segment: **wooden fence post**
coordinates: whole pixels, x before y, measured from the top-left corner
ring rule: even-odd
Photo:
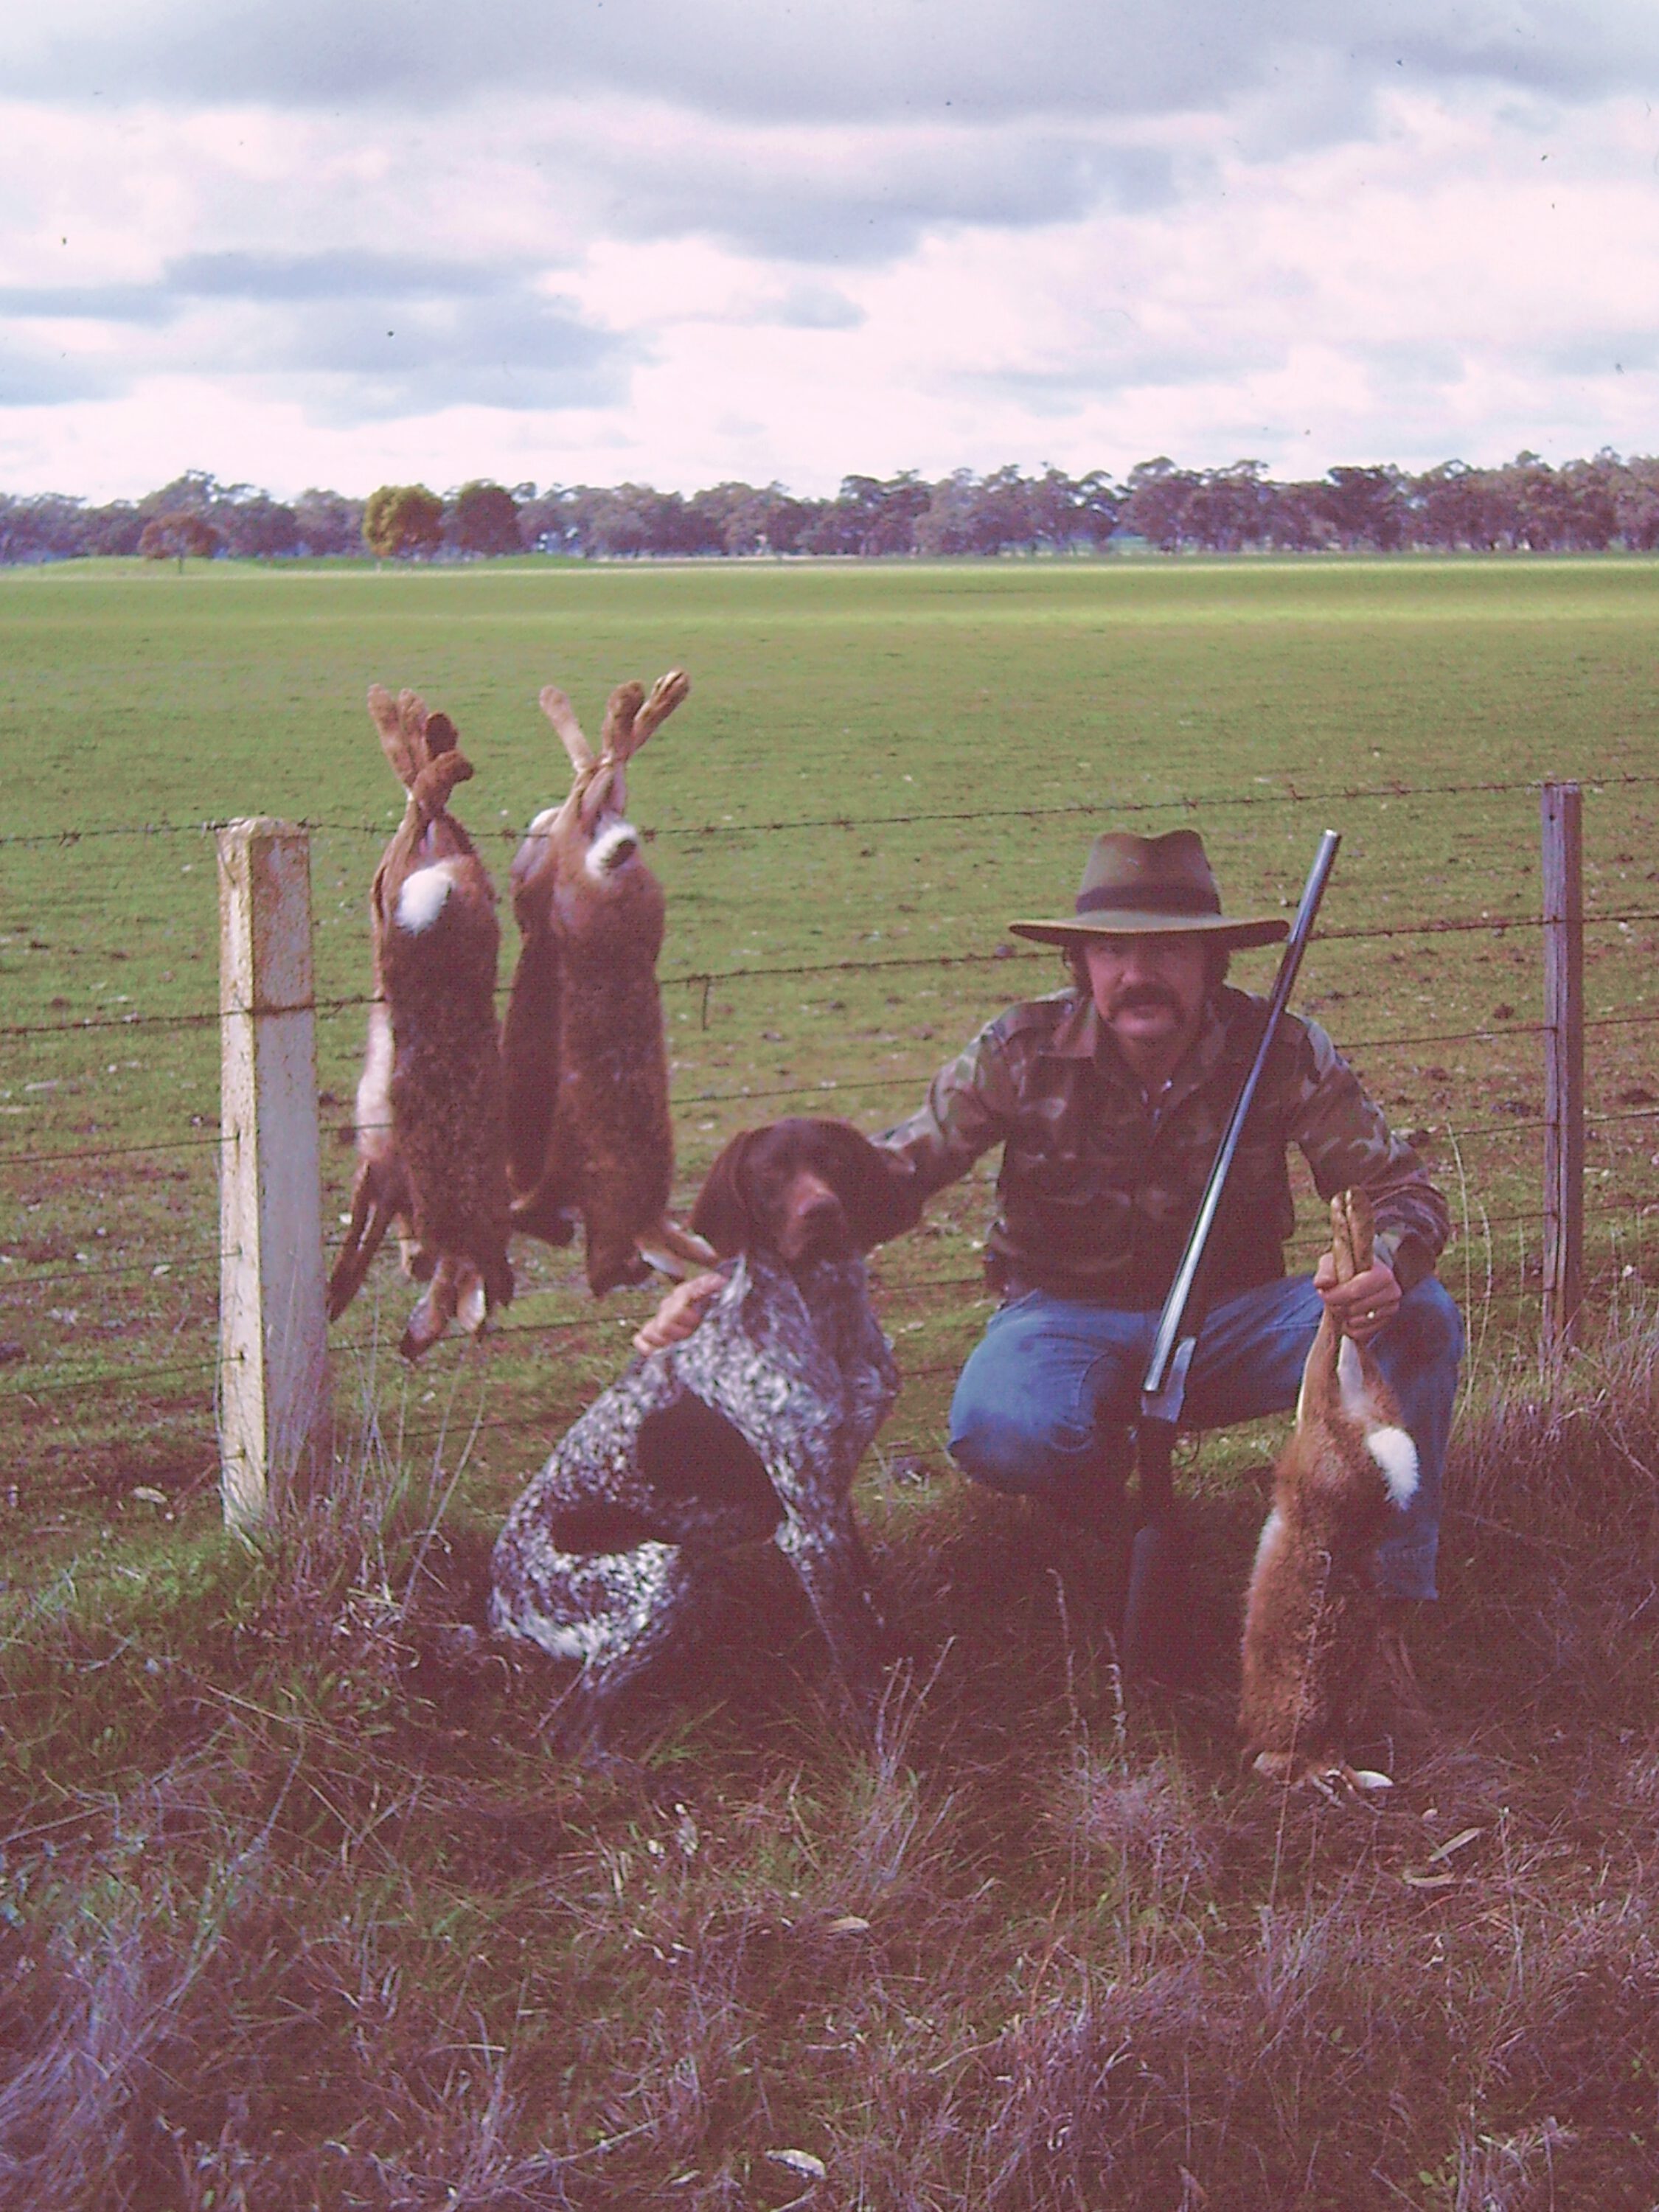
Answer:
[[[1559,1361],[1577,1340],[1583,1281],[1584,1133],[1583,921],[1582,857],[1582,790],[1577,782],[1545,782],[1541,793],[1545,1037],[1545,1231],[1541,1356],[1547,1364]]]
[[[301,829],[271,819],[234,821],[217,833],[221,929],[222,1126],[219,1426],[222,1504],[227,1525],[246,1532],[262,1523],[325,1437],[328,1388],[315,1059],[308,836]]]

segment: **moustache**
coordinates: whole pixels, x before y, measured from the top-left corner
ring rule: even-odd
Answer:
[[[1161,1007],[1179,1017],[1184,1010],[1176,994],[1168,988],[1153,984],[1130,987],[1116,994],[1111,1000],[1110,1013],[1115,1015],[1120,1012]]]

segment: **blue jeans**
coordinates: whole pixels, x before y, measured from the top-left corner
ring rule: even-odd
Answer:
[[[968,1477],[997,1489],[1054,1499],[1075,1498],[1113,1480],[1101,1433],[1133,1424],[1159,1317],[1157,1311],[1126,1311],[1034,1291],[1010,1301],[994,1315],[958,1378],[951,1411],[949,1450]],[[1463,1340],[1461,1316],[1445,1289],[1431,1276],[1407,1291],[1393,1321],[1370,1348],[1400,1404],[1402,1423],[1417,1446],[1420,1474],[1416,1495],[1376,1549],[1378,1586],[1388,1595],[1433,1598],[1442,1481]],[[1309,1276],[1263,1285],[1216,1305],[1200,1331],[1188,1380],[1184,1425],[1216,1428],[1289,1409],[1297,1402],[1303,1367],[1323,1309]]]

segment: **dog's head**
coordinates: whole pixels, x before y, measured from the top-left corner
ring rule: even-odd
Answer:
[[[708,1171],[690,1224],[724,1257],[758,1246],[793,1268],[817,1260],[849,1258],[905,1224],[897,1178],[884,1155],[850,1124],[836,1120],[795,1116],[740,1133],[726,1145]]]

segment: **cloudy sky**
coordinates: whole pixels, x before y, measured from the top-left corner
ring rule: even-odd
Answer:
[[[846,473],[1054,464],[1121,471],[1160,452],[1199,465],[1257,457],[1277,475],[1316,473],[1334,463],[1659,451],[1659,14],[1652,0],[58,0],[9,8],[0,23],[0,489],[127,495],[192,465],[289,494],[315,483],[360,493],[388,478],[704,484],[734,477],[823,492]]]

